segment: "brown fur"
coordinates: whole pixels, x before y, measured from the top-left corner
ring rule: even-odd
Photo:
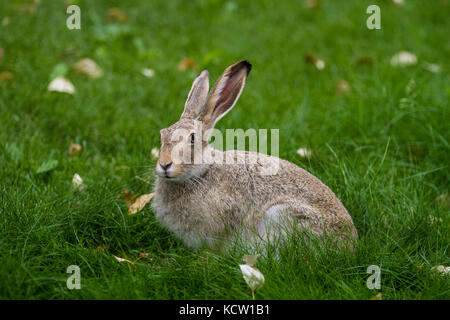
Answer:
[[[306,171],[290,162],[270,156],[252,152],[231,150],[224,152],[213,150],[214,154],[224,157],[230,154],[235,157],[239,156],[245,158],[245,163],[225,164],[186,164],[184,160],[173,155],[173,148],[178,141],[171,141],[175,130],[185,130],[187,136],[195,131],[193,120],[201,120],[208,129],[213,127],[216,121],[232,108],[240,95],[251,67],[247,61],[242,61],[228,67],[207,96],[206,84],[209,80],[209,74],[205,71],[195,80],[187,101],[183,115],[177,123],[166,129],[161,130],[161,148],[159,161],[157,165],[157,176],[152,205],[160,222],[179,237],[188,247],[197,248],[203,246],[215,247],[238,233],[256,234],[267,241],[271,238],[261,223],[281,221],[279,217],[289,217],[296,221],[299,226],[307,228],[320,237],[325,234],[333,235],[339,244],[348,243],[350,247],[356,242],[357,234],[350,216],[340,201],[331,190],[318,179]],[[276,163],[280,164],[276,175],[261,175],[260,170],[268,163]],[[170,179],[166,178],[162,169],[158,165],[171,164]],[[183,151],[190,149],[193,155],[197,152],[193,145],[183,141]],[[204,151],[211,151],[207,137],[200,142]]]

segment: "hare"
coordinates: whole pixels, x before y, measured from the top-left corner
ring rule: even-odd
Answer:
[[[156,178],[152,206],[160,223],[174,233],[189,248],[209,247],[215,249],[223,247],[223,243],[232,241],[236,235],[245,235],[250,242],[256,239],[268,241],[283,237],[290,224],[302,229],[307,229],[320,238],[330,234],[337,244],[350,243],[350,249],[357,239],[357,233],[351,217],[343,205],[333,192],[317,178],[291,162],[261,153],[237,150],[219,151],[209,145],[210,134],[216,122],[231,110],[240,96],[252,66],[248,61],[240,61],[227,68],[209,93],[209,73],[205,69],[197,76],[188,95],[183,112],[178,122],[160,131],[160,153],[156,168]],[[273,164],[278,169],[276,174],[262,174],[264,166]],[[236,161],[223,163],[211,162],[211,156],[215,159],[231,159]],[[199,122],[206,131],[203,135],[194,124]],[[199,157],[203,161],[194,161]]]

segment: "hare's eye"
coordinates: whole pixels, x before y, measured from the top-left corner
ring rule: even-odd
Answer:
[[[195,141],[195,137],[193,132],[190,136],[189,141],[190,139],[190,143],[194,143]]]

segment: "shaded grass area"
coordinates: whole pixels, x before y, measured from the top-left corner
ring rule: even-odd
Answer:
[[[10,71],[15,80],[0,85],[0,298],[51,299],[248,299],[252,297],[238,268],[243,251],[220,256],[207,251],[191,252],[158,225],[149,207],[130,217],[125,203],[116,197],[126,188],[135,194],[149,193],[154,179],[146,179],[154,163],[149,150],[158,146],[159,130],[178,120],[191,84],[198,71],[207,68],[215,80],[225,67],[245,57],[254,66],[243,94],[235,109],[219,122],[216,128],[280,128],[280,156],[314,173],[337,194],[352,215],[361,240],[354,255],[321,250],[316,256],[311,250],[291,243],[276,259],[260,260],[257,265],[266,277],[266,284],[255,294],[258,299],[368,299],[379,291],[366,288],[367,266],[380,265],[384,299],[449,299],[449,279],[430,270],[433,265],[449,265],[449,207],[437,204],[434,198],[449,192],[449,82],[448,1],[408,1],[402,6],[394,6],[391,1],[321,1],[320,9],[305,8],[301,2],[245,1],[160,1],[156,2],[80,1],[82,30],[67,30],[65,1],[41,1],[34,13],[21,12],[22,1],[0,2],[0,18],[9,17],[9,24],[0,26],[0,46],[4,51],[0,71]],[[77,88],[74,96],[46,91],[57,64],[71,65],[85,56],[96,60],[106,74],[98,80],[87,79],[69,68],[66,75]],[[412,51],[418,58],[417,66],[393,68],[389,59],[400,50]],[[376,3],[381,7],[382,30],[366,29],[366,6]],[[67,290],[68,265],[80,265],[82,290]],[[129,16],[126,24],[108,22],[104,17],[111,7],[119,7]],[[319,71],[302,59],[309,52],[326,61],[326,69]],[[176,66],[184,57],[192,57],[200,67],[180,73]],[[82,192],[73,191],[71,180],[75,172],[82,176],[88,188]],[[67,152],[71,140],[83,146],[83,155],[71,158]],[[339,79],[346,79],[352,91],[338,95],[334,88]],[[300,159],[295,150],[305,146],[315,153],[310,160]],[[423,69],[423,62],[439,63],[443,72],[435,74]],[[155,76],[149,80],[139,73],[144,66],[155,70]],[[36,173],[49,160],[58,165],[47,173]],[[133,261],[135,266],[115,261],[113,254]],[[362,56],[373,63],[359,65]]]

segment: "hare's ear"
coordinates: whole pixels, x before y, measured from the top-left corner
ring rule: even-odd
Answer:
[[[226,113],[232,109],[239,97],[244,87],[248,75],[251,69],[251,64],[245,60],[244,61],[240,61],[227,68],[215,84],[209,95],[204,107],[200,112],[198,120],[203,121],[205,127],[209,129],[213,127],[218,120],[223,117]]]
[[[191,119],[197,116],[197,115],[200,110],[206,103],[209,89],[209,74],[207,70],[204,70],[198,75],[194,81],[186,101],[184,111],[180,118],[189,118]]]

